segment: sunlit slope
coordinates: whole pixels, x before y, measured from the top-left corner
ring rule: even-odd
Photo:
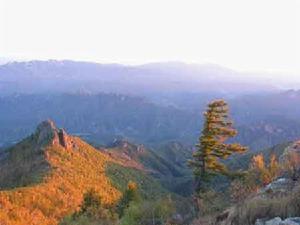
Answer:
[[[0,168],[1,173],[0,178],[0,187],[2,188],[0,192],[0,225],[56,225],[61,218],[77,209],[81,202],[83,193],[88,189],[93,188],[97,190],[101,196],[103,203],[111,204],[117,201],[121,194],[117,189],[113,187],[109,179],[105,174],[105,166],[107,162],[113,162],[108,156],[98,151],[78,138],[67,135],[63,130],[58,130],[51,121],[46,121],[41,124],[33,135],[11,148],[7,156],[2,156]]]

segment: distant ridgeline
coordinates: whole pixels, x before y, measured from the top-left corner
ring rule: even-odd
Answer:
[[[152,147],[154,151],[158,151],[165,143],[175,141],[181,143],[185,146],[193,146],[198,137],[201,124],[203,106],[207,99],[200,95],[191,96],[189,95],[181,100],[176,96],[166,99],[166,102],[161,102],[165,98],[160,98],[160,104],[152,103],[149,99],[113,94],[99,94],[95,95],[85,94],[36,94],[32,95],[13,95],[0,98],[0,148],[17,142],[34,131],[35,125],[45,118],[53,118],[61,126],[66,128],[69,133],[79,135],[85,140],[92,143],[105,145],[112,142],[115,138],[126,138],[132,142],[139,143]],[[237,141],[255,150],[259,150],[288,141],[292,141],[300,137],[300,109],[299,104],[300,96],[298,92],[280,94],[247,96],[230,100],[230,113],[235,121],[238,132]]]
[[[60,125],[67,128],[69,132],[80,135],[87,140],[99,144],[107,144],[117,137],[125,137],[140,143],[153,144],[171,140],[179,140],[186,141],[191,143],[196,135],[196,131],[200,125],[200,120],[195,124],[196,114],[186,117],[186,112],[172,107],[165,107],[156,105],[144,99],[140,98],[111,94],[87,95],[79,95],[66,94],[62,95],[27,95],[4,97],[0,98],[0,140],[3,144],[15,141],[20,139],[34,130],[34,126],[40,121],[40,118],[53,118]]]

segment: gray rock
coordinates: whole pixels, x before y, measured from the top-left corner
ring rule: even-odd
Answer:
[[[276,217],[272,219],[265,222],[265,225],[280,225],[282,221],[283,220],[279,217]]]
[[[300,217],[296,217],[288,218],[284,220],[283,221],[280,217],[276,217],[270,220],[258,219],[256,220],[255,225],[300,225]]]
[[[300,217],[295,217],[291,218],[288,218],[281,222],[280,225],[300,225]]]
[[[282,194],[286,193],[292,188],[294,183],[291,179],[285,178],[280,178],[276,180],[269,184],[265,187],[262,190],[261,188],[260,194],[278,194],[282,193]]]
[[[50,143],[50,144],[54,145],[60,145],[66,149],[70,149],[75,148],[77,147],[70,136],[66,133],[64,129],[59,129],[55,126],[54,122],[50,120],[46,120],[39,124],[36,131],[38,148]]]
[[[72,142],[70,138],[67,133],[66,133],[64,129],[60,129],[58,133],[59,141],[60,145],[67,149],[71,149],[72,147]]]
[[[255,223],[255,225],[265,225],[265,221],[262,219],[257,219]]]
[[[42,145],[46,144],[50,141],[52,140],[53,141],[57,136],[57,129],[53,121],[49,120],[47,120],[40,123],[37,128],[36,133],[38,137],[37,143],[38,145]]]

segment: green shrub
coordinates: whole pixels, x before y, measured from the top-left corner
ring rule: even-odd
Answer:
[[[90,190],[84,194],[84,198],[81,206],[79,211],[65,218],[61,223],[61,225],[112,225],[117,224],[117,216],[112,207],[108,207],[107,205],[106,209],[101,203],[101,199],[98,193],[93,189]]]
[[[224,193],[222,193],[215,191],[212,189],[207,191],[199,193],[198,200],[198,206],[201,211],[201,214],[204,215],[208,215],[217,213],[223,211],[227,206],[228,208],[229,203],[228,199]]]
[[[174,212],[175,210],[172,200],[169,198],[165,198],[167,199],[163,199],[154,201],[152,201],[132,202],[132,204],[130,204],[129,208],[125,210],[125,214],[124,215],[121,219],[121,225],[160,225],[165,224]]]
[[[118,223],[118,221],[117,220],[113,220],[101,219],[92,218],[86,215],[83,215],[76,217],[76,220],[73,216],[69,216],[64,219],[60,224],[61,225],[117,225]]]
[[[136,183],[130,181],[127,188],[119,202],[117,206],[117,210],[119,217],[122,217],[124,213],[125,209],[127,209],[129,206],[131,202],[135,201],[139,201],[140,198],[137,191],[137,187]]]

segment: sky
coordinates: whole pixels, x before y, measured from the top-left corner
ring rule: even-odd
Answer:
[[[67,59],[91,61],[106,63],[141,64],[150,62],[167,61],[181,61],[189,63],[213,63],[239,70],[249,71],[286,72],[300,75],[300,0],[152,0],[25,0],[0,0],[0,57],[32,59]]]

